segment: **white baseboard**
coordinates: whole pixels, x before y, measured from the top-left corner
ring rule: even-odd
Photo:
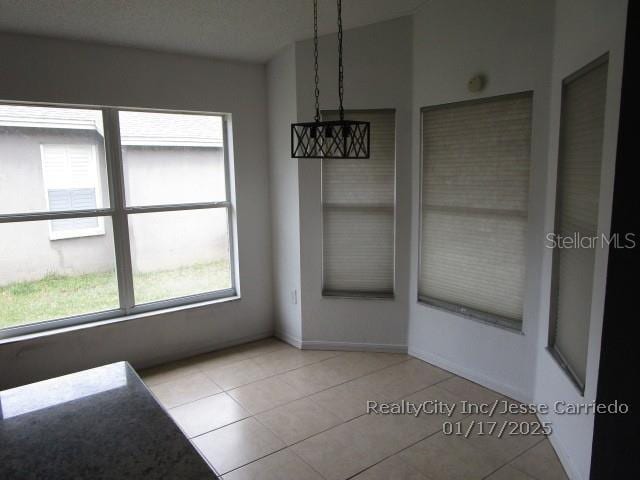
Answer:
[[[557,436],[552,433],[551,435],[547,437],[555,451],[570,480],[588,480],[587,477],[583,477],[579,472],[572,460],[564,448],[562,443],[558,440]]]
[[[274,334],[275,337],[292,346],[301,350],[302,346],[302,342],[300,338],[289,334],[285,332],[281,331],[276,331]]]
[[[318,340],[303,340],[300,338],[281,331],[276,331],[274,335],[281,340],[299,349],[318,350],[351,351],[366,351],[392,353],[407,353],[407,346],[395,344],[381,344],[361,342],[346,342]]]
[[[168,355],[157,356],[143,362],[135,362],[134,368],[146,368],[202,354],[235,346],[271,337],[275,334],[271,331],[261,333],[213,343],[204,346],[200,345],[181,349]]]
[[[368,351],[375,352],[398,353],[407,353],[407,345],[397,344],[384,344],[360,342],[342,342],[318,340],[304,340],[303,339],[301,349],[326,350],[353,351]]]
[[[530,394],[526,393],[519,389],[510,385],[495,381],[487,376],[460,365],[436,354],[424,351],[410,346],[408,352],[410,355],[472,381],[523,403],[528,403],[532,402]]]

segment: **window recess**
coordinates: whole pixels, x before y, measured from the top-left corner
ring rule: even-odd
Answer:
[[[392,297],[394,293],[395,233],[395,112],[391,110],[359,110],[345,112],[345,119],[356,117],[360,120],[370,122],[371,136],[370,159],[322,159],[323,243],[323,296]],[[323,120],[333,120],[339,118],[338,112],[323,112]]]
[[[422,112],[422,171],[420,263],[418,285],[419,301],[463,315],[510,328],[520,329],[522,321],[530,157],[532,92],[515,94],[425,108]]]
[[[603,57],[563,81],[557,184],[555,230],[556,238],[565,237],[589,239],[598,238],[598,209],[600,194],[600,183],[608,64],[607,57]],[[585,384],[596,249],[603,246],[599,239],[595,244],[588,242],[588,248],[554,248],[551,299],[551,311],[549,341],[549,350],[582,392]]]

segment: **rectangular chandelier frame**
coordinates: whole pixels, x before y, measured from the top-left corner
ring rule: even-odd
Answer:
[[[324,158],[347,159],[368,159],[370,148],[370,122],[347,120],[328,121],[297,123],[291,125],[291,158]]]

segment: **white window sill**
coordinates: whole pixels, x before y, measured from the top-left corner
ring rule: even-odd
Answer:
[[[0,338],[0,345],[4,345],[9,344],[32,340],[40,338],[93,328],[131,321],[152,316],[169,314],[174,312],[207,307],[213,305],[241,300],[241,295],[235,295],[229,297],[219,298],[200,302],[154,310],[141,313],[118,316],[102,320],[89,321],[84,323],[80,323],[75,325],[56,327],[46,330],[3,338]]]
[[[53,241],[66,239],[81,238],[95,236],[100,236],[105,235],[105,231],[104,227],[101,228],[93,229],[73,230],[57,232],[50,233],[50,240]]]
[[[522,322],[516,322],[509,319],[504,319],[487,314],[483,314],[474,310],[456,306],[452,304],[448,306],[445,301],[436,303],[422,298],[418,298],[417,304],[424,308],[437,310],[443,312],[490,327],[498,328],[507,332],[523,336],[524,334]]]

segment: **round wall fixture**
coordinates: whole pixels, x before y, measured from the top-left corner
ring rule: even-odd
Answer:
[[[483,90],[486,84],[486,78],[483,74],[479,74],[472,77],[468,82],[467,86],[469,91],[473,93],[477,93]]]

